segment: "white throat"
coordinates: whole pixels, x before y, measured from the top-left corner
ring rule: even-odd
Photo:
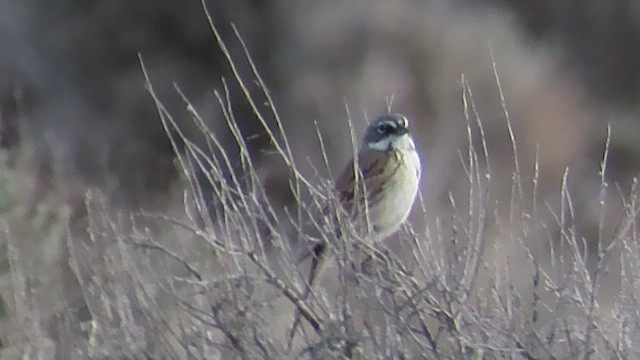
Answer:
[[[392,149],[403,151],[415,151],[415,145],[411,137],[407,133],[399,136],[395,135],[391,135],[384,138],[374,143],[369,143],[365,144],[366,147],[373,150],[386,151]]]

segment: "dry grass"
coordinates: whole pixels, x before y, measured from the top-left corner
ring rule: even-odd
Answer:
[[[330,175],[332,167],[320,128],[315,138],[303,140],[320,150],[322,162],[307,164],[290,144],[293,138],[248,53],[242,58],[232,57],[213,23],[211,27],[235,77],[223,81],[215,97],[227,129],[214,128],[178,89],[201,140],[195,142],[162,103],[144,66],[147,87],[175,153],[182,178],[179,202],[183,211],[166,212],[132,211],[116,206],[102,191],[83,184],[75,184],[83,197],[68,210],[54,197],[31,207],[7,205],[5,255],[9,264],[0,291],[8,306],[1,336],[6,356],[90,358],[327,359],[343,358],[524,359],[562,359],[637,358],[640,351],[635,335],[639,329],[640,249],[636,222],[640,192],[636,180],[630,190],[616,189],[606,181],[609,141],[604,144],[598,185],[591,198],[597,205],[597,231],[581,233],[581,223],[592,218],[575,203],[569,168],[557,180],[559,191],[555,197],[541,199],[539,161],[523,162],[520,144],[510,118],[509,103],[495,58],[491,63],[500,106],[505,120],[503,132],[510,149],[495,154],[474,97],[473,82],[464,77],[459,78],[467,142],[456,163],[465,192],[450,192],[447,207],[434,211],[422,200],[412,215],[428,227],[404,227],[398,236],[375,248],[367,248],[340,216],[318,217],[319,209],[332,202]],[[288,208],[272,198],[262,165],[257,164],[234,113],[230,87],[240,88],[272,146],[271,160],[290,172],[285,187],[294,200]],[[297,261],[315,236],[332,240],[335,217],[348,235],[333,247],[333,264],[307,300],[301,298],[307,264]],[[39,185],[20,183],[29,170],[4,165],[3,199],[22,198],[15,190],[32,191]],[[303,332],[289,348],[287,334],[295,309],[303,313]],[[51,259],[64,260],[61,272],[42,275]],[[46,239],[35,251],[19,240],[30,236]],[[250,64],[251,77],[235,70],[237,62]],[[353,149],[358,128],[347,113]],[[495,158],[509,157],[507,178]],[[60,243],[64,238],[65,250],[45,248]],[[69,280],[65,270],[76,282],[55,287]],[[258,83],[259,95],[248,89]]]

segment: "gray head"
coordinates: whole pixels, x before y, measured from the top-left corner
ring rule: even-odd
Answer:
[[[379,115],[367,128],[362,146],[364,148],[383,151],[400,150],[414,150],[415,146],[409,134],[408,121],[406,117],[400,114],[395,113]]]

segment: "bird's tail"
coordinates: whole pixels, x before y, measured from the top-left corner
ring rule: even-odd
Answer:
[[[327,248],[327,242],[321,242],[313,247],[311,254],[312,258],[308,278],[306,282],[305,289],[301,297],[302,302],[306,300],[310,294],[313,285],[320,272],[321,268],[325,259]],[[301,311],[297,308],[294,315],[294,320],[289,335],[288,344],[288,348],[291,348],[294,339],[301,320]]]

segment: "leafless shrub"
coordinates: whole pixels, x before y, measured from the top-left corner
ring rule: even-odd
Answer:
[[[236,76],[231,80],[222,80],[223,91],[214,94],[239,153],[234,155],[184,95],[185,105],[204,141],[192,142],[156,95],[152,80],[145,71],[147,85],[177,157],[184,185],[182,215],[117,211],[100,191],[87,190],[84,203],[87,238],[74,222],[67,228],[70,266],[79,283],[88,317],[72,316],[83,328],[70,353],[77,358],[203,358],[244,359],[357,358],[512,359],[636,358],[640,353],[635,335],[639,330],[638,297],[640,266],[636,220],[640,187],[636,182],[626,194],[621,188],[613,200],[606,177],[608,142],[604,146],[599,192],[593,195],[599,203],[600,219],[597,239],[587,239],[576,227],[580,215],[573,200],[567,169],[555,204],[537,202],[539,175],[536,161],[533,178],[524,178],[516,139],[494,60],[494,70],[511,144],[512,174],[508,207],[498,206],[489,186],[493,182],[492,158],[470,84],[464,76],[460,79],[468,142],[459,155],[467,192],[462,196],[451,193],[448,210],[438,214],[424,232],[405,227],[396,242],[368,249],[332,205],[331,180],[305,176],[289,143],[290,137],[255,66],[250,80],[235,72],[236,61],[252,61],[247,50],[245,59],[232,58],[212,22],[214,34]],[[235,119],[228,87],[239,86],[252,108],[255,119],[270,137],[274,154],[291,171],[288,186],[296,200],[294,208],[276,209]],[[32,278],[19,252],[20,244],[10,232],[6,236],[12,268],[13,320],[33,338],[45,337],[38,306],[28,290]],[[333,238],[336,220],[347,235],[333,247],[333,264],[308,299],[302,299],[307,263],[299,263],[299,255],[315,237]],[[604,219],[611,203],[622,202],[619,225],[608,233]],[[294,310],[301,311],[304,325],[291,347],[287,338]],[[264,107],[246,87],[256,81],[268,106]],[[337,216],[319,216],[320,210],[329,204]],[[428,204],[421,203],[414,211],[425,217]],[[328,173],[328,159],[314,166]],[[318,130],[317,147],[324,151],[322,134]],[[41,352],[49,351],[50,343],[34,347]],[[210,191],[203,191],[202,174]],[[356,132],[349,122],[352,140]],[[63,215],[56,223],[67,223]]]
[[[206,140],[207,148],[191,143],[155,96],[151,78],[146,81],[178,157],[185,184],[185,219],[142,213],[122,219],[104,209],[90,210],[90,230],[94,244],[113,243],[104,253],[105,271],[79,272],[79,277],[89,279],[82,288],[100,288],[99,295],[88,301],[93,317],[94,337],[87,351],[108,354],[116,347],[129,356],[197,358],[403,358],[422,357],[439,359],[632,358],[639,353],[633,335],[638,330],[637,297],[638,248],[636,235],[637,184],[626,194],[620,193],[624,208],[616,231],[607,235],[601,222],[599,239],[586,239],[576,230],[576,212],[565,172],[559,197],[560,207],[536,203],[537,170],[533,179],[522,179],[516,138],[511,128],[506,102],[502,96],[514,161],[510,204],[506,216],[494,207],[489,189],[492,163],[480,117],[474,107],[472,87],[462,78],[462,95],[468,129],[468,149],[459,154],[469,188],[464,204],[451,195],[449,214],[442,214],[426,232],[416,232],[407,227],[400,236],[401,246],[366,248],[343,221],[339,219],[348,236],[333,248],[333,266],[309,299],[302,299],[305,264],[298,264],[298,253],[316,236],[333,237],[334,216],[318,217],[319,209],[331,202],[330,183],[305,177],[299,172],[276,108],[256,69],[252,69],[268,103],[268,115],[246,90],[246,80],[237,73],[234,82],[244,90],[256,118],[272,140],[274,151],[291,170],[290,187],[298,203],[293,212],[274,209],[231,110],[229,92],[215,93],[229,128],[240,148],[239,165],[234,163],[216,135],[185,98],[187,108]],[[609,200],[606,176],[608,142],[604,147],[598,202],[604,215]],[[302,334],[289,348],[286,336],[295,309],[301,311],[305,323]],[[205,198],[194,173],[205,173],[214,198]],[[507,255],[486,260],[483,255],[491,245],[499,255],[503,246]],[[610,281],[620,282],[616,293],[604,294]],[[226,46],[212,22],[212,28],[223,51]],[[604,295],[613,299],[612,306],[599,304]],[[545,223],[542,213],[551,214],[552,223]],[[534,242],[547,244],[543,253]],[[232,68],[236,60],[226,53]],[[264,119],[275,118],[275,126]],[[494,67],[499,88],[498,69]]]

